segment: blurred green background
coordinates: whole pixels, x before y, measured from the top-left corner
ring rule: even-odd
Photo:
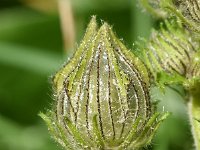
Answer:
[[[67,58],[64,52],[62,36],[59,17],[57,10],[56,0],[0,0],[0,150],[59,150],[61,149],[50,137],[47,129],[42,119],[38,117],[38,113],[51,107],[53,100],[51,85],[50,81],[52,76],[60,67]],[[84,33],[86,26],[90,19],[91,15],[97,15],[98,20],[102,19],[109,22],[113,27],[119,37],[124,39],[125,45],[129,48],[133,48],[133,42],[140,37],[148,38],[152,27],[156,27],[158,23],[140,8],[135,0],[72,0],[72,6],[75,28],[75,41],[79,43]],[[189,126],[186,108],[182,97],[175,91],[168,89],[164,95],[156,89],[152,89],[152,98],[155,100],[160,100],[159,109],[172,112],[172,115],[163,123],[155,137],[151,146],[145,149],[162,150],[193,150],[193,143]]]

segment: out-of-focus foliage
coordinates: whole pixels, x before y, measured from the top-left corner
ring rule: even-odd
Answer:
[[[38,115],[39,111],[45,111],[44,108],[49,108],[54,101],[50,82],[50,77],[62,64],[64,58],[62,37],[58,15],[55,8],[54,13],[47,13],[36,7],[27,2],[14,0],[1,0],[0,5],[0,149],[5,150],[58,150],[59,148],[49,136],[48,132],[44,123]],[[119,37],[123,38],[127,47],[132,48],[132,43],[136,40],[138,36],[148,38],[152,25],[157,25],[149,16],[141,12],[134,0],[102,0],[73,0],[72,4],[73,8],[76,28],[76,41],[79,42],[84,32],[91,15],[97,15],[97,17],[107,21],[112,24]],[[178,150],[176,149],[188,150],[192,149],[192,144],[186,111],[185,111],[182,98],[179,94],[169,89],[164,96],[155,89],[152,92],[153,99],[162,101],[158,104],[161,110],[164,106],[166,110],[173,112],[172,117],[166,121],[160,128],[152,145],[149,149],[160,150]],[[46,0],[43,7],[50,5],[48,0]]]

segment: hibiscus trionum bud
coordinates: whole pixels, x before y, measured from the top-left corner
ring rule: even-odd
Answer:
[[[161,28],[159,32],[157,31],[152,32],[151,38],[147,44],[147,45],[144,51],[145,62],[148,67],[151,71],[155,78],[157,78],[157,76],[160,72],[164,72],[170,75],[177,74],[177,75],[182,77],[186,77],[187,74],[193,57],[196,52],[196,49],[198,46],[192,39],[187,31],[183,29],[183,27],[172,20],[173,21],[167,21],[166,20],[164,24],[161,24]]]
[[[135,149],[148,145],[161,121],[166,118],[167,114],[161,115],[158,113],[154,113],[151,104],[149,90],[150,86],[148,72],[143,63],[127,49],[115,35],[108,24],[104,23],[98,30],[95,17],[93,17],[86,31],[85,37],[74,55],[64,67],[56,73],[53,79],[56,101],[56,107],[46,115],[42,114],[41,115],[48,124],[50,130],[55,138],[61,145],[67,149]]]

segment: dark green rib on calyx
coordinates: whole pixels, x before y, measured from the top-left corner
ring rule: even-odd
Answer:
[[[97,31],[97,27],[95,17],[93,17],[88,27],[84,38],[80,46],[70,60],[61,70],[57,72],[53,80],[56,98],[57,98],[57,105],[55,113],[51,112],[51,116],[47,115],[48,123],[52,121],[53,126],[57,132],[59,126],[59,133],[54,135],[55,138],[59,138],[60,143],[62,144],[62,138],[64,134],[66,143],[68,143],[72,149],[98,149],[135,148],[144,146],[149,143],[143,141],[150,141],[154,133],[149,130],[151,126],[154,127],[157,122],[155,121],[163,115],[158,114],[153,120],[152,117],[153,114],[150,100],[149,91],[150,86],[148,72],[146,68],[142,62],[126,48],[113,32],[110,26],[105,22]],[[144,129],[148,131],[148,136],[144,136]],[[137,142],[136,147],[132,143]]]

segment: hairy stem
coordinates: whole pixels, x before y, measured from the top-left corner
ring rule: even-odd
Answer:
[[[199,95],[193,94],[191,94],[190,99],[189,106],[188,104],[189,108],[189,112],[190,120],[192,128],[192,131],[195,143],[196,149],[196,150],[200,150],[200,93],[197,94]]]
[[[149,3],[149,1],[147,0],[140,0],[141,5],[149,12],[154,16],[157,18],[163,19],[166,18],[167,14],[165,12],[158,8],[157,9],[152,7]]]

